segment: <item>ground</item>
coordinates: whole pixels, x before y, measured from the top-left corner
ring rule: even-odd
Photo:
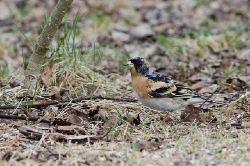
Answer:
[[[250,3],[246,0],[174,0],[170,1],[156,0],[127,1],[103,0],[99,2],[92,0],[81,1],[75,0],[62,23],[46,57],[40,79],[36,89],[26,89],[22,88],[25,68],[34,45],[44,25],[47,21],[57,2],[48,0],[42,2],[33,0],[10,0],[0,2],[0,98],[0,156],[3,165],[178,165],[249,165],[250,160],[249,123],[250,99],[249,89],[250,83],[250,28]],[[135,56],[144,57],[160,73],[170,76],[176,81],[188,86],[197,93],[214,101],[214,104],[207,104],[173,112],[161,112],[147,108],[139,103],[133,96],[129,71],[123,65],[126,61]]]

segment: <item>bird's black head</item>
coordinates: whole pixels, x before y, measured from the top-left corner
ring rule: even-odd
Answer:
[[[148,62],[143,59],[144,58],[138,57],[136,57],[131,59],[124,65],[127,66],[131,71],[131,69],[135,69],[139,74],[144,75],[148,74],[149,72],[149,66]]]

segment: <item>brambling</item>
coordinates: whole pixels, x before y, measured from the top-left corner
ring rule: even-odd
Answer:
[[[140,57],[130,59],[125,65],[130,69],[132,80],[132,85],[135,96],[142,104],[150,108],[161,111],[171,111],[178,110],[184,108],[188,105],[194,104],[206,101],[199,96],[194,94],[189,88],[179,83],[174,82],[171,78],[161,74],[157,72],[151,67],[147,61]]]

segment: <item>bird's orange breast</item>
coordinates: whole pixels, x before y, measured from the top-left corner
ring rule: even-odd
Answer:
[[[147,98],[151,98],[148,93],[149,93],[149,89],[147,88],[148,84],[148,78],[140,75],[141,74],[139,74],[133,69],[132,71],[131,69],[132,84],[134,91],[136,91],[138,95],[142,98],[146,99]]]

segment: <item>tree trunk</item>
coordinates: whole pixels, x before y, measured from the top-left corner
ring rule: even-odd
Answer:
[[[45,26],[36,43],[32,54],[29,60],[28,66],[25,72],[25,80],[24,84],[25,88],[34,89],[36,86],[37,81],[40,77],[40,71],[42,67],[42,63],[45,57],[50,45],[53,38],[64,16],[68,10],[73,0],[59,0],[57,4],[52,13],[48,22]]]

